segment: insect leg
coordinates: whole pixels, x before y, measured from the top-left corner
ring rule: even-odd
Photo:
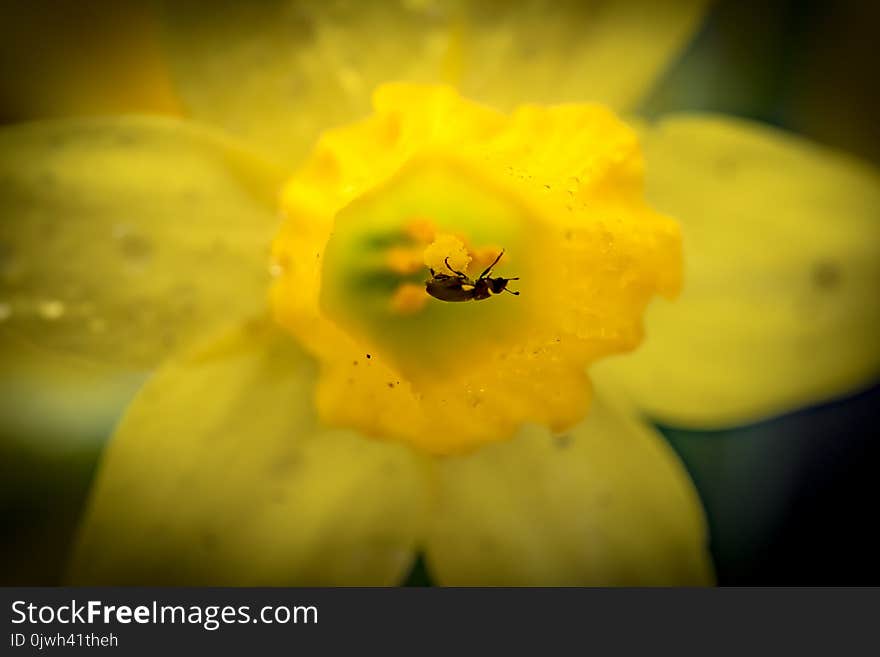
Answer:
[[[447,256],[444,261],[448,269],[457,275],[463,278],[468,279],[467,275],[461,272],[454,270],[450,265],[448,261],[448,256]]]

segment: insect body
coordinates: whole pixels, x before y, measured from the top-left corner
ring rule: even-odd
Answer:
[[[459,302],[473,300],[483,300],[505,291],[517,296],[520,292],[507,289],[508,281],[519,280],[519,277],[510,278],[494,277],[488,276],[501,258],[504,252],[503,250],[488,268],[486,268],[476,280],[472,280],[464,273],[454,270],[450,265],[447,257],[444,262],[452,275],[444,273],[438,273],[431,269],[432,278],[426,282],[426,291],[433,297],[440,300],[450,302]]]

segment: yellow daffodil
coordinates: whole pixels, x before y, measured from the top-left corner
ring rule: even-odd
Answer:
[[[118,399],[140,372],[156,369],[127,409],[105,453],[69,572],[76,583],[389,584],[400,582],[419,552],[440,584],[709,584],[713,579],[702,509],[684,469],[641,412],[684,426],[734,425],[843,393],[871,381],[880,369],[877,296],[880,276],[877,173],[864,165],[774,130],[722,117],[676,116],[632,129],[610,109],[627,110],[686,38],[700,14],[700,3],[507,4],[410,2],[398,3],[219,3],[208,13],[171,6],[164,18],[165,50],[187,120],[135,117],[60,120],[6,127],[0,133],[0,344],[4,387],[3,417],[21,419],[29,401],[51,387],[80,403],[73,416]],[[474,280],[497,259],[493,276],[519,279],[486,300],[451,303],[427,295],[423,284],[432,272]]]

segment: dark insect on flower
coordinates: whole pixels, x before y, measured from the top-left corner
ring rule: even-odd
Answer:
[[[426,282],[426,290],[429,295],[440,300],[450,302],[458,302],[474,300],[482,300],[505,291],[517,296],[520,292],[507,289],[508,282],[519,278],[490,277],[489,275],[504,253],[503,249],[492,264],[484,270],[476,280],[472,280],[464,273],[454,270],[450,265],[448,256],[444,261],[452,275],[444,273],[437,273],[432,269],[430,270],[432,278]]]

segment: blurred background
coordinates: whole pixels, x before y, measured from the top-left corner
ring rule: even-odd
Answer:
[[[875,434],[880,406],[880,385],[850,397],[750,426],[713,433],[659,427],[683,459],[696,484],[708,514],[717,571],[720,584],[880,584],[880,541],[873,532],[878,496],[873,470],[880,454]],[[866,1],[727,1],[717,2],[695,40],[643,101],[638,113],[651,117],[678,110],[712,110],[754,119],[797,132],[880,165],[880,95],[877,88],[875,44],[880,4]],[[174,114],[176,105],[163,72],[153,67],[150,18],[134,6],[94,2],[6,3],[0,5],[0,123],[12,123],[60,113],[45,88],[69,89],[75,113],[90,114],[109,109],[90,105],[88,99],[113,96],[112,111],[144,110]],[[2,423],[0,435],[0,584],[57,584],[102,446],[117,419],[114,413],[82,411],[89,403],[47,398],[42,409],[31,409],[32,422]],[[7,405],[20,381],[4,376],[0,386],[0,409]],[[431,584],[423,564],[418,562],[408,580],[411,585]],[[135,69],[148,85],[128,85]],[[136,382],[125,392],[118,391],[120,412]],[[92,66],[100,59],[106,65],[101,76],[94,75]]]

